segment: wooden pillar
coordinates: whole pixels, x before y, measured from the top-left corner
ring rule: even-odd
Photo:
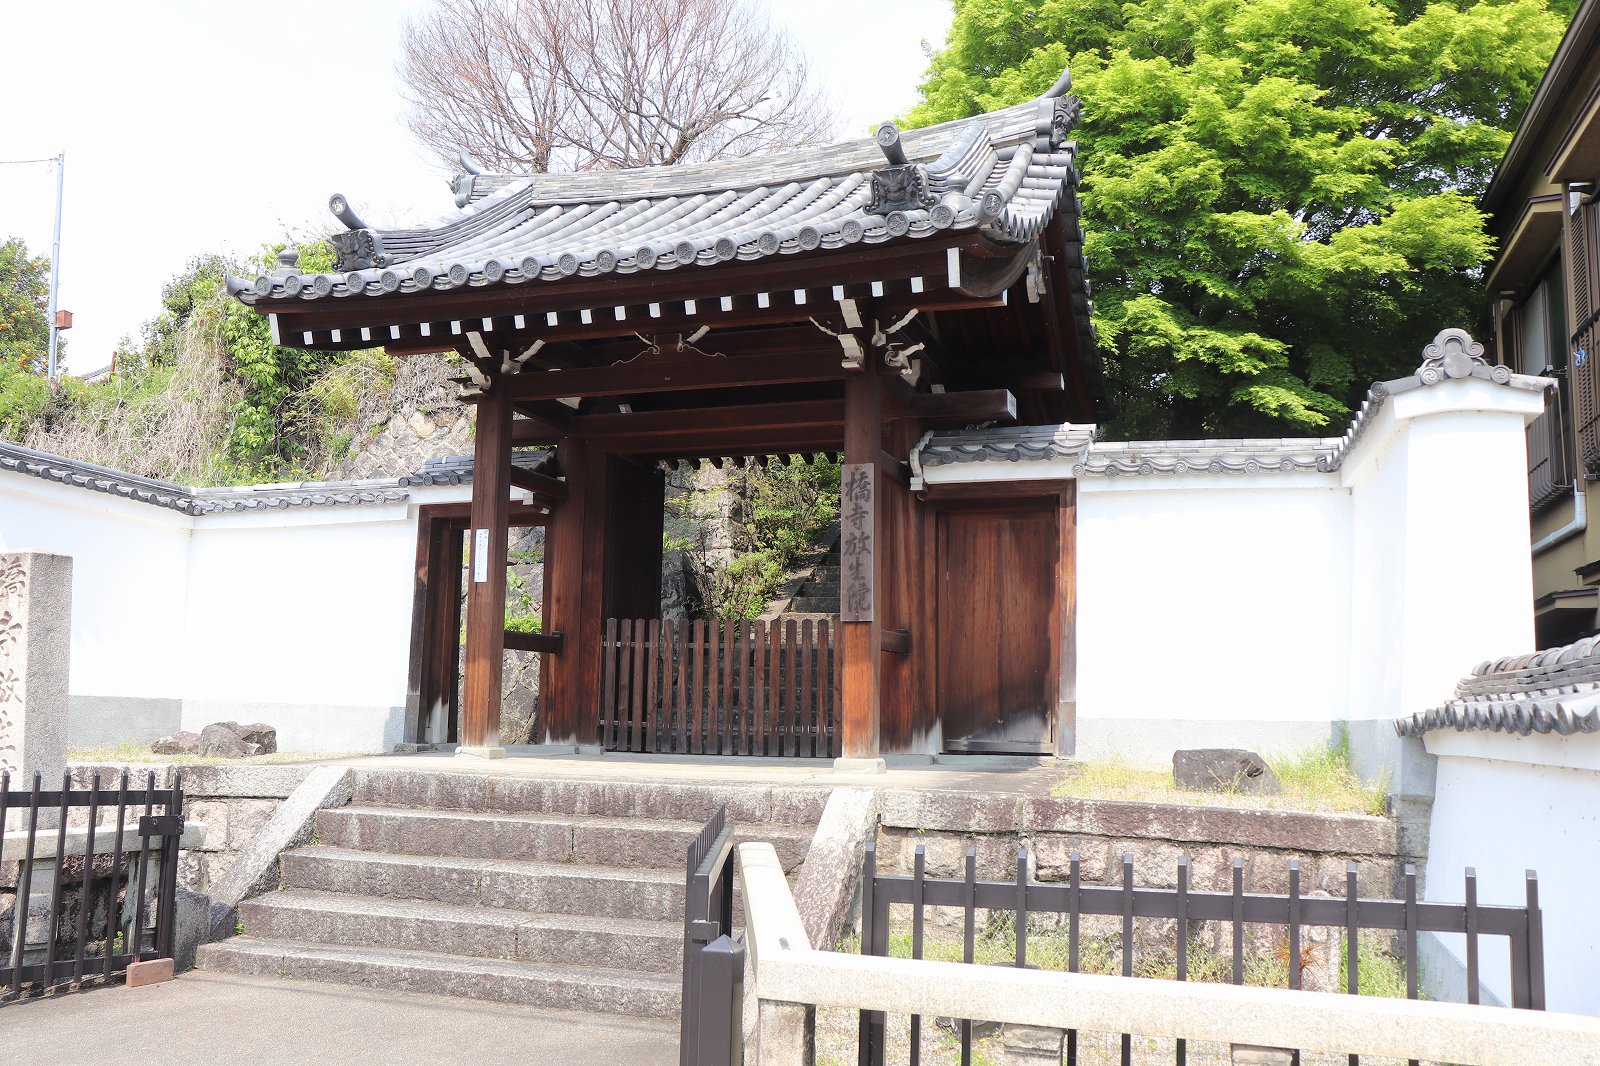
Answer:
[[[545,655],[541,664],[541,722],[546,743],[574,743],[581,635],[577,626],[582,593],[582,547],[588,483],[584,475],[585,446],[582,440],[568,437],[557,445],[558,466],[567,486],[567,499],[556,508],[546,533],[543,629],[563,635],[562,651]]]
[[[426,504],[420,510],[407,707],[403,738],[405,743],[442,743],[455,737],[457,725],[461,612],[463,533],[466,517],[445,517]]]
[[[917,656],[925,650],[924,641],[931,638],[931,626],[925,631],[920,623],[922,584],[922,545],[918,507],[903,467],[880,470],[879,485],[881,500],[877,513],[881,524],[879,540],[887,557],[879,572],[882,578],[877,606],[880,633],[904,631],[910,635],[910,647],[904,653],[886,649],[880,659],[880,743],[884,751],[899,753],[911,751],[926,735],[928,726],[919,720]],[[889,426],[887,458],[904,461],[920,436],[921,423],[911,420],[899,420]]]
[[[877,460],[882,450],[881,391],[877,353],[869,351],[864,368],[845,377],[845,445],[841,489],[841,506],[842,754],[847,759],[877,759],[880,755],[880,675],[882,643],[876,604],[883,582],[886,545],[879,543],[881,498]]]
[[[427,691],[434,662],[433,600],[438,594],[437,544],[439,536],[435,520],[425,506],[419,513],[412,618],[412,630],[409,657],[406,711],[402,729],[402,743],[415,743],[427,740],[427,724],[432,697]]]
[[[477,408],[469,545],[469,568],[463,720],[460,738],[461,753],[491,757],[504,756],[499,737],[504,653],[504,626],[510,481],[512,405],[498,376],[492,378]]]
[[[606,585],[611,530],[607,521],[608,501],[611,491],[611,457],[604,448],[590,441],[586,448],[582,476],[587,484],[583,508],[584,533],[581,548],[581,599],[577,623],[578,650],[573,739],[581,746],[598,745],[602,690],[603,659],[601,646],[606,614]]]
[[[597,743],[602,659],[600,646],[605,613],[607,453],[591,441],[569,436],[558,444],[558,461],[569,492],[547,529],[545,621],[546,630],[563,634],[563,647],[558,654],[546,654],[541,670],[541,708],[547,743],[587,745]]]

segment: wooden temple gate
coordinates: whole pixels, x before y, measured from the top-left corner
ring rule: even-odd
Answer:
[[[945,513],[997,497],[983,482],[921,492],[907,460],[929,430],[1022,422],[1092,421],[1104,406],[1089,320],[1070,131],[1079,111],[1065,77],[1042,97],[1008,109],[903,135],[886,123],[877,138],[755,160],[577,175],[492,175],[471,167],[455,181],[460,216],[427,230],[373,229],[336,195],[338,273],[304,277],[287,256],[276,275],[228,282],[237,296],[271,318],[275,339],[318,349],[384,345],[392,354],[457,351],[468,365],[462,400],[477,407],[471,508],[436,520],[467,552],[464,690],[458,739],[466,753],[499,754],[502,661],[508,646],[541,653],[542,740],[636,751],[874,757],[885,751],[926,750],[956,720],[977,739],[964,750],[1046,750],[1070,727],[1071,558],[1070,482],[1030,489],[1053,518],[1007,520],[1015,536],[951,538]],[[664,463],[765,462],[821,453],[842,454],[841,554],[844,574],[838,623],[796,627],[660,620]],[[461,575],[448,547],[419,543],[418,617],[413,645],[413,731],[424,737],[449,677],[455,617],[437,604],[459,594]],[[543,632],[505,632],[507,529],[534,519],[546,524]],[[964,626],[1029,603],[1016,670],[992,670],[996,649],[962,657],[948,649],[998,636]],[[1015,705],[1037,734],[1016,742],[993,720]],[[991,582],[1043,558],[1038,596],[1026,576]],[[974,580],[935,572],[963,551]]]

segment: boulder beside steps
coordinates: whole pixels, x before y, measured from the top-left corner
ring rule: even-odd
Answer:
[[[350,806],[319,811],[314,842],[281,855],[281,888],[240,904],[242,934],[200,948],[200,969],[445,994],[559,1009],[671,1018],[680,1010],[685,849],[715,808],[726,802],[738,838],[771,841],[791,875],[802,863],[829,792],[824,788],[555,781],[397,771],[362,771]]]

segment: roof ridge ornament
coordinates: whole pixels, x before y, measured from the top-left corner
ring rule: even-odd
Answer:
[[[894,122],[885,122],[879,125],[875,133],[875,138],[889,165],[904,166],[909,162],[902,147],[900,131]]]
[[[331,213],[350,230],[357,230],[370,228],[354,211],[349,202],[347,197],[340,193],[335,193],[330,198],[328,204]]]
[[[337,272],[350,272],[389,265],[389,257],[385,253],[381,236],[371,228],[360,228],[331,234],[329,239],[336,253],[334,268]]]
[[[486,173],[486,167],[463,149],[457,153],[457,161],[462,171],[451,178],[450,185],[457,208],[465,209],[472,199],[476,182],[476,178]]]
[[[1474,376],[1486,376],[1503,385],[1510,380],[1511,370],[1502,366],[1491,367],[1485,358],[1483,345],[1473,339],[1467,331],[1456,328],[1445,328],[1423,350],[1423,361],[1414,374],[1423,385],[1433,385],[1447,379],[1459,379]],[[1482,367],[1487,373],[1475,374]]]
[[[1059,150],[1067,141],[1081,114],[1082,104],[1077,97],[1068,95],[1072,85],[1070,70],[1064,68],[1060,78],[1037,100],[1038,116],[1035,127],[1034,151],[1039,152]]]
[[[868,207],[870,213],[884,215],[894,211],[915,210],[932,210],[939,202],[939,197],[932,191],[926,169],[919,164],[910,163],[904,151],[898,127],[892,122],[884,122],[876,130],[875,139],[890,166],[871,172],[871,197]],[[891,233],[899,227],[891,226]]]

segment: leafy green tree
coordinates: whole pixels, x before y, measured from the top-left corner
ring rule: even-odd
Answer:
[[[1047,88],[1069,65],[1085,110],[1078,132],[1086,237],[1101,345],[1119,414],[1110,431],[1133,437],[1306,433],[1341,422],[1368,382],[1411,370],[1423,343],[1443,326],[1474,326],[1481,317],[1480,267],[1493,250],[1476,204],[1561,36],[1571,0],[1129,0],[953,0],[956,10],[947,48],[935,54],[911,124],[939,122],[1026,100]]]
[[[226,273],[231,270],[237,273],[242,269],[239,264],[221,255],[213,253],[191,259],[183,271],[166,282],[161,292],[161,310],[141,326],[141,341],[137,344],[125,336],[117,348],[116,363],[119,372],[133,372],[173,366],[180,362],[185,328],[204,317],[213,303],[220,307]]]
[[[44,372],[48,361],[49,327],[47,316],[49,289],[49,260],[43,257],[30,257],[26,244],[20,238],[10,238],[0,245],[0,363],[14,365],[30,372]]]
[[[141,343],[125,340],[118,350],[118,372],[148,375],[178,366],[197,343],[220,354],[218,373],[241,388],[240,398],[233,410],[226,457],[233,480],[251,480],[295,473],[306,443],[299,438],[304,416],[305,391],[323,374],[362,353],[325,353],[272,344],[268,321],[225,293],[226,273],[252,274],[258,269],[272,270],[283,244],[267,246],[258,260],[247,265],[214,253],[198,257],[163,287],[161,311],[143,325]],[[300,268],[311,273],[331,271],[334,252],[327,241],[311,241],[299,246]]]

